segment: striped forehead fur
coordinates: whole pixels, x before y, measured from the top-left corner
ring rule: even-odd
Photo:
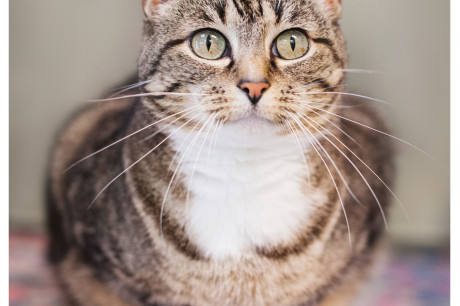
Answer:
[[[265,77],[271,85],[266,98],[274,102],[261,104],[261,113],[268,119],[276,122],[289,121],[281,110],[316,116],[304,108],[299,107],[299,100],[304,100],[296,92],[317,91],[340,86],[343,80],[346,58],[344,41],[337,24],[330,19],[322,1],[295,0],[277,1],[205,0],[197,1],[171,0],[157,5],[153,14],[146,19],[144,47],[139,62],[139,78],[143,81],[148,80],[152,81],[145,87],[147,92],[178,92],[206,94],[203,98],[184,96],[173,97],[169,96],[144,98],[144,104],[155,113],[170,113],[183,110],[187,107],[200,104],[209,106],[203,108],[204,115],[216,114],[214,120],[233,121],[244,115],[248,110],[246,104],[234,102],[245,98],[238,93],[237,85],[241,79],[248,78],[248,72],[258,71],[255,78]],[[196,31],[207,28],[219,30],[228,40],[229,54],[228,58],[213,62],[199,59],[191,52],[189,40]],[[305,57],[290,63],[275,58],[271,52],[274,40],[281,32],[291,28],[300,28],[307,32],[310,42],[310,50]],[[335,103],[337,95],[315,95],[315,103],[323,103],[326,109]]]

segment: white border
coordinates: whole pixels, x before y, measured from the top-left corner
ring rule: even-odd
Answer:
[[[460,7],[459,0],[451,2],[451,78],[451,305],[459,305],[458,291],[453,290],[456,287],[452,284],[458,284],[459,269],[458,260],[460,255],[459,248],[459,239],[460,227],[457,219],[459,215],[459,183],[459,177],[460,165],[459,161],[460,155],[460,146],[458,137],[460,129],[460,110],[459,103],[460,99],[459,84],[459,74],[460,62],[459,58],[460,52],[460,42],[457,35],[460,25],[459,19]]]
[[[455,288],[454,284],[459,285],[458,278],[460,273],[458,261],[460,257],[459,242],[460,225],[456,217],[460,217],[459,211],[460,187],[459,175],[460,167],[460,145],[458,137],[460,130],[460,84],[459,79],[460,57],[460,41],[455,35],[460,28],[460,22],[458,16],[460,16],[460,5],[459,1],[451,1],[451,158],[451,183],[451,203],[455,204],[451,206],[451,259],[453,259],[451,265],[452,278],[451,279],[451,289]],[[9,206],[9,148],[8,144],[9,138],[9,46],[9,1],[0,1],[0,17],[0,32],[4,47],[0,49],[2,62],[2,73],[0,74],[3,100],[0,104],[0,131],[3,147],[0,158],[0,178],[1,194],[5,202],[1,206],[3,222],[1,222],[1,244],[5,247],[4,251],[0,253],[2,265],[1,266],[2,272],[0,280],[0,295],[2,299],[8,299],[9,269],[9,254],[8,250]],[[458,291],[452,290],[451,305],[459,305]],[[5,305],[10,304],[6,300],[4,304]]]
[[[8,292],[9,276],[9,239],[8,235],[9,227],[9,142],[9,42],[9,1],[2,1],[0,5],[0,25],[1,41],[4,42],[0,50],[1,54],[1,70],[0,79],[2,99],[0,103],[0,130],[2,149],[0,152],[0,182],[1,194],[4,199],[1,209],[1,245],[3,246],[1,254],[1,263],[0,294],[1,300],[6,299],[2,304],[7,305],[9,296]]]

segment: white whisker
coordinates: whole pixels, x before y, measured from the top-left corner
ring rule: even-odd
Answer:
[[[386,188],[392,195],[398,203],[409,222],[411,222],[406,210],[403,205],[399,199],[387,184],[376,174],[374,170],[373,170],[356,154],[345,144],[332,133],[323,126],[311,118],[308,118],[314,122],[323,129],[328,132],[328,134],[335,138],[341,145],[342,145],[354,156],[370,171],[374,174],[374,175]]]
[[[163,217],[166,201],[172,185],[181,166],[183,162],[185,157],[188,155],[188,151],[189,151],[199,135],[199,133],[197,133],[188,146],[186,150],[182,156],[172,176],[164,195],[163,200],[161,205],[160,218],[160,231],[162,239],[163,237],[163,231],[162,227],[163,223]],[[203,117],[194,127],[192,130],[192,133],[195,129],[195,128],[199,126],[204,119]],[[176,156],[179,152],[180,151],[176,151]],[[209,120],[210,116],[209,118],[206,120]]]
[[[360,69],[339,69],[345,72],[358,73],[375,74],[384,74],[383,72],[379,71],[372,70]]]
[[[219,136],[223,129],[224,123],[225,125],[225,120],[223,119],[220,120],[220,125],[216,134],[215,141],[213,147],[213,153],[214,157],[216,154],[216,150],[217,144],[219,137]]]
[[[383,100],[378,99],[362,95],[350,93],[342,92],[303,92],[301,93],[294,93],[292,94],[299,95],[315,95],[328,94],[345,95],[350,96],[357,97],[370,100],[376,102],[390,105],[392,104]]]
[[[313,119],[307,118],[307,116],[303,116],[306,121],[307,119],[307,123],[318,132],[330,143],[343,155],[357,172],[361,177],[373,196],[377,203],[381,212],[386,229],[388,230],[388,225],[386,217],[382,206],[379,199],[378,198],[373,189],[370,185],[367,180],[359,169],[353,162],[340,148],[318,129],[313,125],[309,122],[310,120],[315,122],[317,124]]]
[[[136,165],[155,150],[179,130],[189,123],[189,122],[193,120],[193,118],[192,118],[174,131],[166,137],[152,149],[145,154],[140,158],[120,173],[102,188],[101,190],[96,196],[90,204],[88,208],[88,209],[91,208],[94,203],[107,188],[120,177]]]
[[[302,105],[303,107],[308,109],[309,110],[322,118],[327,121],[336,128],[340,131],[347,137],[357,145],[360,147],[362,147],[356,140],[333,122],[326,117],[320,114],[309,107],[305,105]]]
[[[292,126],[289,121],[286,121],[286,122],[289,126],[289,128],[294,139],[296,143],[297,143],[301,154],[306,168],[308,180],[310,184],[311,182],[311,177],[309,168],[306,161],[304,151],[303,153],[302,147],[298,138]]]
[[[349,240],[350,248],[352,248],[352,243],[350,227],[343,200],[341,196],[336,182],[329,168],[329,167],[322,156],[319,152],[315,145],[308,135],[307,135],[304,130],[304,134],[311,144],[314,149],[315,150],[325,166],[330,176],[338,196],[339,200],[341,204],[348,231],[348,236]],[[287,112],[295,121],[296,117],[292,114],[293,113]],[[305,127],[305,128],[312,138],[314,139],[314,137],[309,130]]]
[[[178,115],[183,113],[190,112],[196,108],[204,107],[201,105],[197,105],[179,112],[166,117],[161,119],[142,128],[116,141],[106,146],[87,156],[77,161],[68,167],[64,172],[65,173],[67,172],[74,167],[82,162],[111,147],[137,134],[149,128],[170,118]],[[180,118],[184,117],[186,114],[182,115],[184,116],[178,117]]]
[[[122,87],[121,90],[118,91],[109,96],[108,98],[111,98],[116,96],[122,93],[130,90],[144,85],[152,82],[153,81],[150,80],[141,82],[135,84]]]
[[[221,126],[221,121],[220,119],[217,123],[210,140],[208,150],[207,157],[208,163],[210,158],[211,152],[211,151],[214,141],[218,142],[217,141],[217,138],[215,138],[216,135]],[[217,115],[216,116],[217,118]]]
[[[186,205],[188,205],[189,201],[189,197],[192,183],[195,173],[197,165],[198,162],[201,155],[202,150],[207,139],[210,131],[214,125],[214,120],[217,116],[217,114],[213,115],[215,116],[210,116],[203,126],[199,131],[198,134],[200,134],[204,128],[205,127],[207,126],[208,122],[208,120],[211,124],[206,133],[199,149],[198,154],[195,158],[195,161],[192,170],[192,174],[189,180],[189,183],[187,188]],[[209,120],[212,118],[211,122]]]
[[[83,101],[86,102],[103,102],[119,100],[130,98],[140,97],[155,96],[162,96],[166,95],[173,96],[207,96],[210,94],[198,93],[189,93],[169,92],[149,92],[151,93],[146,93],[130,95],[116,97],[104,99],[86,100]]]
[[[364,207],[362,203],[356,196],[349,186],[341,172],[338,167],[329,154],[317,139],[312,136],[314,141],[316,142],[318,146],[325,155],[331,162],[333,166],[336,170],[343,183],[351,197],[362,207]],[[291,112],[289,112],[293,117],[293,118],[301,128],[303,128],[307,129],[309,133],[311,133],[300,121],[297,117],[293,116]],[[302,117],[302,115],[298,113],[297,114]]]
[[[392,135],[379,130],[371,127],[359,122],[353,120],[334,113],[323,109],[312,106],[311,107],[313,108],[327,113],[342,119],[356,124],[374,131],[381,134],[389,137],[399,141],[406,144],[415,149],[429,158],[437,163],[441,165],[439,162],[427,153],[416,146],[402,139]]]
[[[360,106],[363,104],[352,105],[348,105],[334,104],[323,102],[318,102],[307,100],[298,100],[286,99],[286,101],[295,102],[299,102],[306,103],[314,105],[331,106],[339,108],[355,108]]]

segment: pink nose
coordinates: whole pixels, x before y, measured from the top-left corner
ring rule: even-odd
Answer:
[[[248,96],[251,102],[251,103],[255,105],[260,99],[262,95],[270,86],[268,82],[268,81],[261,82],[259,83],[255,83],[247,81],[241,81],[238,87],[247,93]]]

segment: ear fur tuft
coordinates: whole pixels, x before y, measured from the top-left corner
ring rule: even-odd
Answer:
[[[142,0],[142,2],[144,13],[147,18],[151,18],[153,14],[155,7],[162,2],[166,2],[163,0]]]
[[[331,14],[331,17],[336,20],[340,18],[341,14],[342,2],[342,0],[324,0],[324,1],[327,6],[327,8]]]

